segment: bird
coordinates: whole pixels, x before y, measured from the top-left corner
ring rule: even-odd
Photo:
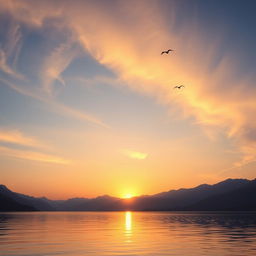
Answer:
[[[181,85],[173,87],[173,89],[181,89],[182,87],[186,87],[184,85]]]
[[[167,49],[169,50],[163,51],[162,50],[161,55],[164,54],[169,54],[170,51],[175,51],[171,49]]]

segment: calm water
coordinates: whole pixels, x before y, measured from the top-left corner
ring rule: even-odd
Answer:
[[[199,256],[203,255],[222,256],[256,256],[256,213],[242,213],[238,214],[226,213],[181,213],[159,212],[65,212],[38,212],[36,213],[0,213],[0,255],[31,255],[35,256],[64,255],[76,256],[81,255],[112,255],[150,255],[154,256],[177,255]]]

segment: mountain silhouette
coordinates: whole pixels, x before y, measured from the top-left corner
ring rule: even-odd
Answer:
[[[35,210],[37,209],[32,206],[22,204],[8,196],[4,193],[7,192],[7,194],[9,190],[4,186],[2,184],[0,187],[0,211],[37,211]]]
[[[246,185],[250,183],[250,181],[245,179],[228,179],[213,185],[203,184],[198,186],[194,188],[186,189],[173,190],[166,192],[161,193],[151,196],[143,198],[138,198],[138,202],[134,206],[133,210],[190,210],[189,206],[215,195],[219,195],[224,194],[239,188]]]
[[[198,202],[194,204],[189,206],[188,209],[193,210],[222,210],[226,211],[235,210],[246,210],[244,211],[252,210],[256,210],[256,180],[252,180],[250,183],[245,186],[240,187],[227,193],[218,194],[205,199]]]
[[[249,210],[256,210],[256,180],[238,179],[228,179],[213,185],[203,184],[193,188],[173,190],[152,195],[140,196],[129,199],[123,199],[106,195],[90,199],[88,198],[74,198],[66,200],[50,200],[46,198],[37,198],[13,192],[3,185],[0,185],[0,211],[28,211],[32,210],[47,211],[122,211],[126,210],[143,211],[223,211],[228,210],[232,211]]]
[[[55,210],[55,207],[51,205],[51,201],[45,198],[38,198],[21,194],[19,193],[13,192],[3,185],[0,185],[0,195],[7,197],[12,200],[19,203],[20,204],[29,206],[33,208],[34,209],[41,211],[48,211]],[[0,210],[2,209],[2,205],[1,203]]]

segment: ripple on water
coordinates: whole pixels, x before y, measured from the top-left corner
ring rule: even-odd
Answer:
[[[256,245],[256,213],[208,213],[168,212],[35,212],[33,213],[0,213],[0,255],[6,256],[11,255],[22,256],[69,255],[76,256],[80,255],[97,256],[131,255],[174,256],[180,255],[199,256],[239,256],[254,256]]]

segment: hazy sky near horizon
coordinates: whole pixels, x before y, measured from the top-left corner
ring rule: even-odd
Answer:
[[[194,186],[201,183],[214,183],[226,178],[255,178],[256,170],[256,72],[256,50],[255,17],[256,2],[252,0],[236,0],[116,1],[81,1],[77,0],[47,1],[22,1],[0,0],[0,182],[15,191],[37,196],[46,196],[52,198],[65,198],[77,196],[92,197],[104,194],[116,196],[151,194],[175,188]],[[169,55],[160,55],[161,50],[174,49]],[[182,90],[173,90],[174,85],[186,85]]]

